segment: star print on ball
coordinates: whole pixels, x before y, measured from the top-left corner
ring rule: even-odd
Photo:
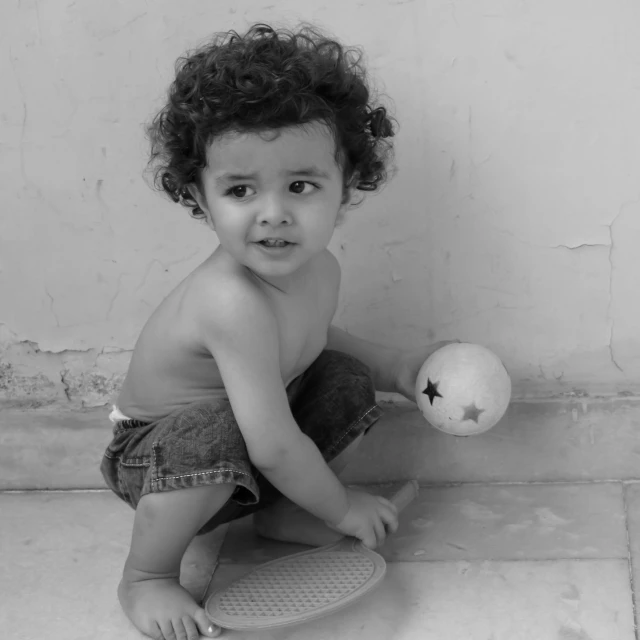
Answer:
[[[501,360],[490,350],[480,345],[469,343],[452,343],[440,348],[427,359],[421,368],[416,381],[416,400],[425,419],[434,427],[446,433],[459,436],[465,436],[482,433],[493,427],[503,416],[509,404],[511,396],[511,380]]]
[[[429,379],[427,383],[427,388],[422,392],[428,396],[432,406],[435,397],[442,397],[438,390],[438,383],[434,383]]]
[[[473,404],[463,407],[464,411],[463,420],[472,420],[478,423],[478,419],[481,413],[485,411],[484,409],[480,409]]]

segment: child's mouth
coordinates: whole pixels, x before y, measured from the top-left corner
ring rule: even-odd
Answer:
[[[257,243],[264,247],[269,248],[283,248],[292,244],[294,244],[286,241],[282,242],[274,243],[268,243],[265,241],[261,241]]]

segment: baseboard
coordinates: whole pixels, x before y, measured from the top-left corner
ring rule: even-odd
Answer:
[[[578,398],[513,402],[501,422],[485,434],[463,438],[446,435],[430,427],[414,405],[383,402],[384,415],[367,436],[342,478],[349,483],[388,482],[414,478],[424,484],[479,482],[562,482],[640,479],[640,397]],[[35,410],[5,409],[0,412],[0,490],[105,489],[99,469],[101,456],[111,436],[107,407],[82,411],[56,407],[44,407]]]

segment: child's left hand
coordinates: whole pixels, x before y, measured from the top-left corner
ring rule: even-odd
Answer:
[[[404,396],[404,397],[417,404],[415,394],[415,387],[419,371],[427,358],[433,353],[445,345],[453,343],[459,343],[459,340],[451,340],[437,342],[422,348],[403,351],[401,351],[397,361],[394,374],[395,392]]]

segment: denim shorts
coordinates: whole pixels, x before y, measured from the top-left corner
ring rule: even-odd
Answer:
[[[253,466],[228,398],[190,404],[161,419],[150,423],[136,420],[121,420],[113,427],[113,438],[106,450],[100,468],[107,485],[121,499],[134,508],[144,494],[214,484],[235,483],[236,487],[228,502],[199,530],[198,535],[211,531],[219,525],[248,515],[277,501],[283,495]],[[375,389],[369,368],[357,359],[338,351],[324,350],[305,372],[291,382],[286,390],[292,414],[301,431],[313,440],[326,462],[333,460],[358,437],[368,431],[384,412],[375,402]]]

